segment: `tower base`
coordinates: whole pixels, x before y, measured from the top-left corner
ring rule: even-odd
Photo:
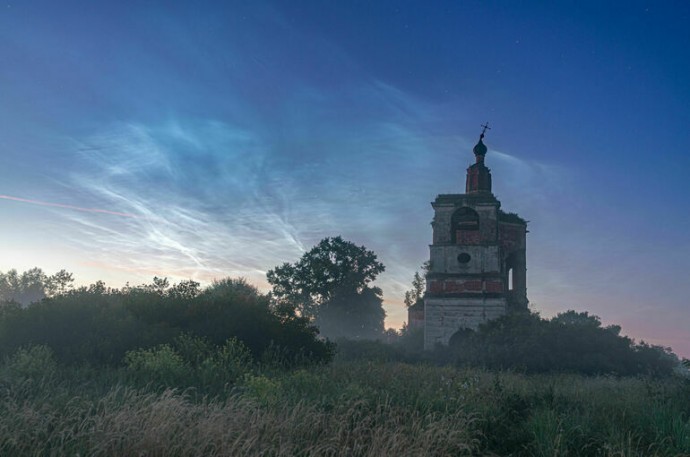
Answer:
[[[426,351],[432,349],[437,345],[448,345],[451,338],[458,330],[467,328],[475,330],[483,323],[505,315],[507,310],[506,298],[489,298],[479,297],[477,298],[426,298],[424,302],[425,309],[424,332],[424,347]]]

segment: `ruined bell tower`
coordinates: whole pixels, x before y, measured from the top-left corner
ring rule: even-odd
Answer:
[[[490,169],[484,164],[487,148],[483,142],[488,125],[486,124],[474,149],[475,161],[467,170],[464,194],[439,194],[432,204],[435,213],[432,224],[433,242],[430,246],[430,265],[427,275],[427,284],[424,299],[424,347],[431,350],[436,344],[448,344],[451,337],[459,330],[465,328],[475,329],[482,323],[515,310],[526,309],[528,304],[526,292],[526,221],[516,214],[503,212],[500,203],[492,193],[492,179]]]

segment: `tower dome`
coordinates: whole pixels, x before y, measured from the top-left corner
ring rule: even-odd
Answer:
[[[488,124],[483,125],[483,130],[477,144],[474,146],[473,151],[477,162],[473,164],[467,169],[466,182],[466,193],[470,194],[477,193],[491,193],[491,176],[490,169],[484,165],[484,159],[488,149],[483,142],[486,130],[489,129]]]
[[[484,134],[482,133],[478,142],[474,147],[473,150],[475,156],[484,156],[487,152],[487,148],[483,141]]]

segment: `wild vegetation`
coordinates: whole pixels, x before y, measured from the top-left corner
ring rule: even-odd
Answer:
[[[571,374],[528,375],[471,368],[363,360],[351,361],[336,359],[333,363],[286,370],[267,360],[256,361],[234,340],[207,353],[208,345],[189,340],[177,348],[166,346],[128,353],[124,365],[116,369],[63,366],[56,361],[49,349],[41,345],[18,350],[0,369],[0,455],[83,455],[106,456],[134,455],[169,456],[288,455],[375,456],[386,455],[663,456],[681,456],[690,454],[690,380],[675,377],[659,379],[645,378],[587,377]],[[189,350],[200,343],[200,351]]]
[[[280,355],[286,365],[326,362],[332,358],[334,345],[318,338],[318,332],[308,319],[285,310],[272,307],[268,295],[263,294],[242,279],[227,279],[219,281],[202,290],[195,281],[184,281],[171,286],[166,279],[155,278],[152,284],[116,289],[107,288],[102,282],[79,288],[24,306],[12,301],[0,305],[0,357],[7,357],[20,348],[30,345],[44,345],[51,348],[58,362],[71,365],[119,366],[128,351],[174,344],[183,334],[202,338],[211,345],[220,347],[233,337],[242,342],[255,358]]]
[[[151,284],[111,290],[100,282],[87,287],[66,288],[26,307],[6,299],[0,309],[0,455],[193,456],[268,455],[275,456],[486,455],[547,456],[690,456],[690,375],[670,352],[623,338],[618,327],[603,327],[597,317],[569,311],[550,320],[529,313],[504,317],[475,331],[456,334],[451,346],[428,352],[421,351],[421,333],[409,328],[388,344],[372,340],[337,340],[337,344],[321,339],[312,322],[287,303],[273,299],[240,279],[227,279],[203,288],[191,280],[176,284],[157,278]]]
[[[614,326],[603,327],[599,318],[584,312],[579,313],[571,310],[560,314],[550,319],[541,318],[538,314],[527,312],[510,314],[485,324],[477,331],[459,331],[452,340],[449,354],[455,357],[454,362],[463,365],[478,366],[500,370],[508,369],[531,373],[566,372],[590,375],[608,374],[620,376],[642,375],[669,376],[679,364],[678,358],[667,348],[647,344],[643,342],[638,343],[627,337],[620,335],[621,327]]]
[[[294,264],[286,263],[271,270],[267,274],[268,281],[273,287],[273,298],[281,306],[312,319],[323,335],[329,338],[371,339],[383,336],[385,312],[382,306],[383,301],[381,288],[369,286],[385,268],[378,260],[374,252],[338,237],[324,239],[306,253]]]

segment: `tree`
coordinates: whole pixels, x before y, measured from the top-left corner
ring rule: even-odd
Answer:
[[[457,358],[458,362],[495,369],[507,369],[531,372],[572,372],[590,375],[604,374],[633,375],[639,374],[668,375],[678,363],[678,359],[669,349],[648,345],[643,342],[637,344],[628,337],[620,336],[620,326],[602,327],[599,317],[590,314],[571,310],[560,314],[550,320],[541,318],[538,314],[525,311],[511,313],[480,325],[477,331],[465,329],[458,331],[450,340],[451,351]]]
[[[14,301],[25,306],[39,301],[45,298],[66,293],[72,286],[73,279],[72,274],[62,270],[52,276],[48,276],[41,268],[36,267],[19,274],[16,269],[12,269],[4,273],[0,272],[0,301]]]
[[[73,283],[74,281],[73,274],[66,271],[63,269],[48,278],[46,286],[46,291],[48,296],[54,296],[60,294],[64,294],[73,288]]]
[[[322,239],[316,246],[306,253],[295,264],[285,263],[266,273],[268,281],[273,287],[274,306],[290,307],[302,316],[313,319],[324,329],[331,328],[330,323],[346,317],[347,327],[359,329],[357,337],[364,335],[371,336],[374,332],[383,332],[383,319],[385,315],[383,309],[380,289],[368,285],[386,268],[378,260],[374,252],[338,237]]]
[[[404,301],[405,304],[408,308],[414,305],[422,299],[426,286],[426,281],[425,276],[420,275],[419,271],[416,271],[413,278],[412,285],[412,289],[405,292]],[[428,272],[428,267],[429,263],[427,260],[422,266],[423,271]]]
[[[385,312],[382,306],[382,290],[377,287],[366,287],[359,292],[349,288],[344,288],[336,292],[330,300],[323,305],[315,319],[315,324],[323,335],[333,339],[347,338],[354,339],[376,339],[383,336],[385,330],[384,326]]]

